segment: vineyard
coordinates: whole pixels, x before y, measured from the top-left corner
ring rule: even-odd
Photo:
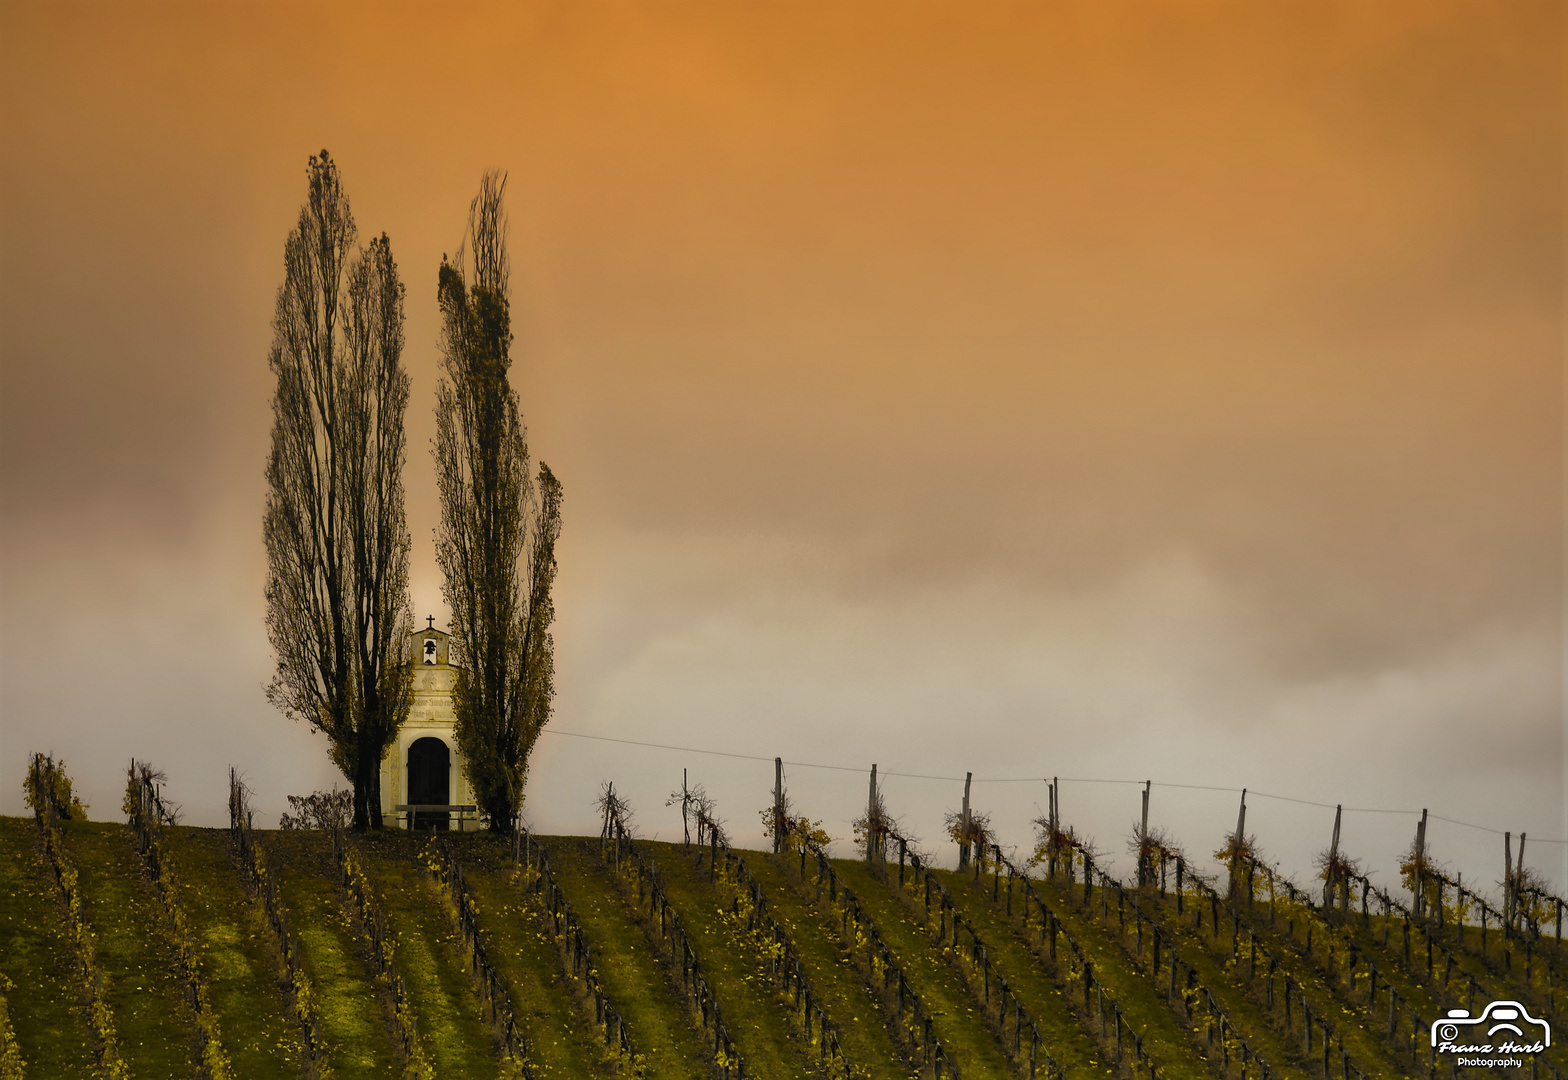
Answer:
[[[1416,859],[1404,894],[1381,891],[1336,850],[1310,890],[1281,876],[1239,826],[1215,855],[1196,859],[1145,826],[1135,880],[1118,880],[1053,812],[1027,865],[1015,862],[965,817],[959,870],[942,870],[881,811],[874,787],[856,860],[830,859],[811,823],[774,807],[773,851],[732,849],[710,803],[694,804],[695,835],[671,844],[636,838],[625,805],[608,788],[597,837],[254,829],[246,789],[232,776],[228,830],[181,826],[150,767],[132,763],[121,823],[89,822],[54,763],[36,758],[27,793],[34,818],[0,818],[0,884],[9,900],[0,916],[0,1077],[653,1078],[720,1080],[1111,1077],[1126,1080],[1391,1080],[1476,1074],[1433,1046],[1432,1025],[1456,1010],[1514,1001],[1531,1017],[1554,1018],[1561,966],[1560,901],[1536,889],[1495,906]],[[1521,1073],[1558,1080],[1568,1073],[1568,1050],[1554,1043],[1524,1057]]]

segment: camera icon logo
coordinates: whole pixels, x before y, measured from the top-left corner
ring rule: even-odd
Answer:
[[[1478,1016],[1471,1016],[1466,1009],[1449,1010],[1446,1016],[1431,1024],[1431,1045],[1435,1048],[1445,1043],[1456,1044],[1461,1036],[1474,1031],[1482,1032],[1489,1041],[1500,1034],[1505,1038],[1513,1036],[1523,1039],[1538,1040],[1548,1048],[1551,1044],[1550,1025],[1544,1020],[1531,1017],[1521,1003],[1514,1001],[1492,1001]]]

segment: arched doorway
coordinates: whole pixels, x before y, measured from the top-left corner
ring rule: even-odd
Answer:
[[[408,752],[408,803],[412,805],[450,805],[450,752],[445,742],[438,738],[424,737],[412,742]],[[449,814],[445,812],[417,812],[411,824],[412,828],[446,830],[449,826]]]

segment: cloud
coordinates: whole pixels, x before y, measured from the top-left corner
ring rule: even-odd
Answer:
[[[333,781],[320,744],[265,705],[259,528],[270,387],[265,361],[283,242],[302,200],[304,159],[325,145],[342,164],[363,235],[388,230],[408,287],[409,507],[418,613],[441,615],[429,442],[435,369],[434,279],[484,168],[510,168],[517,385],[535,450],[566,484],[559,628],[562,729],[663,737],[911,771],[1185,776],[1209,784],[1458,807],[1457,814],[1561,834],[1562,356],[1560,17],[1550,6],[1113,7],[980,13],[880,6],[790,12],[696,3],[641,12],[547,5],[390,21],[350,3],[302,36],[287,10],[142,6],[84,21],[40,6],[1,13],[0,428],[0,777],[19,778],[24,753],[51,745],[73,759],[99,809],[118,806],[119,769],[133,752],[166,766],[199,820],[220,821],[225,766],[247,764],[266,803]],[[682,761],[559,737],[543,741],[534,771],[540,819],[580,829],[599,779],[618,774],[651,812]],[[1136,804],[1119,785],[1076,784],[1067,801],[1101,837],[1118,837]],[[1160,796],[1198,846],[1234,817],[1236,792]],[[801,797],[842,829],[864,777],[796,770]],[[1323,809],[1257,802],[1272,844],[1303,861]],[[930,836],[952,784],[894,777],[891,790]],[[737,820],[771,780],[766,762],[721,773]],[[1017,844],[1040,787],[985,789]],[[1385,867],[1406,826],[1365,835]],[[1497,861],[1454,835],[1456,858]],[[20,808],[19,784],[3,782],[0,808]]]

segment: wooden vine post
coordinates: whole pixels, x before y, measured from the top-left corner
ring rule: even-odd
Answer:
[[[1425,914],[1424,870],[1425,866],[1425,838],[1427,818],[1427,811],[1424,807],[1418,824],[1414,848],[1415,854],[1415,863],[1413,876],[1414,894],[1414,913],[1418,916]]]
[[[610,807],[613,802],[613,781],[608,785],[600,837],[600,853],[602,857],[610,840],[611,834],[611,814]]]
[[[1342,804],[1337,806],[1328,861],[1325,871],[1325,880],[1323,896],[1323,907],[1325,912],[1332,906],[1338,863],[1338,853],[1341,829]],[[1345,885],[1348,894],[1348,880]]]
[[[1142,796],[1142,800],[1137,869],[1137,885],[1141,890],[1148,882],[1148,828],[1150,796],[1152,781],[1146,780]]]
[[[785,849],[784,841],[786,829],[782,774],[782,761],[780,757],[775,757],[775,781],[773,811],[773,854],[781,854]]]
[[[1520,887],[1524,880],[1524,850],[1526,834],[1521,831],[1516,860],[1516,874],[1514,890],[1514,908],[1516,921],[1519,915],[1519,897]],[[1534,935],[1539,936],[1538,929]],[[1528,982],[1528,970],[1526,974]]]
[[[1238,856],[1244,842],[1245,832],[1246,802],[1246,788],[1241,791],[1240,806],[1236,830],[1233,839],[1229,871],[1228,898],[1233,898],[1237,890],[1238,878]]]
[[[1059,779],[1053,776],[1048,788],[1049,801],[1048,818],[1048,866],[1050,877],[1054,881],[1057,870],[1057,848],[1056,839],[1059,829]]]
[[[1503,902],[1503,924],[1506,937],[1512,926],[1514,909],[1514,874],[1512,858],[1511,832],[1505,832],[1505,868]]]
[[[959,860],[958,867],[960,871],[967,869],[970,861],[970,791],[972,779],[972,772],[966,772],[961,812],[959,850]]]
[[[873,763],[871,767],[866,822],[866,851],[868,866],[875,868],[878,864],[877,851],[879,838],[878,830],[881,825],[877,793],[877,764]]]

